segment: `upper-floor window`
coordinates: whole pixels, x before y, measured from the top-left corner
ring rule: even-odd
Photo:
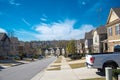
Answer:
[[[117,36],[118,35],[120,34],[120,25],[116,25],[116,28],[115,26],[116,29],[115,31]]]
[[[97,43],[97,36],[95,36],[95,43]]]
[[[108,35],[111,36],[112,36],[112,28],[110,26],[108,29]]]

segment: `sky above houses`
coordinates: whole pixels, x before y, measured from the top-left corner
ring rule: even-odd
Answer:
[[[5,32],[9,35],[12,34],[12,36],[18,37],[19,40],[26,41],[41,40],[39,41],[46,40],[62,40],[79,39],[84,38],[85,31],[86,32],[87,32],[100,26],[101,25],[105,25],[106,23],[107,18],[109,14],[110,8],[120,7],[120,0],[0,0],[0,32]]]

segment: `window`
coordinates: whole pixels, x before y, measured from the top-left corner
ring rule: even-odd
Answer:
[[[97,43],[97,36],[95,36],[95,43]]]
[[[116,27],[116,35],[119,35],[120,33],[120,25],[116,25],[115,29]]]
[[[111,36],[112,36],[112,28],[110,26],[108,29],[108,35]]]

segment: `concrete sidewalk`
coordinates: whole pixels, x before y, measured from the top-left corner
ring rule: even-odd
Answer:
[[[44,70],[44,71],[39,73],[34,77],[30,80],[79,80],[93,78],[99,78],[103,76],[101,76],[96,74],[97,70],[95,69],[88,69],[85,67],[75,69],[71,69],[71,66],[70,68],[69,64],[63,56],[62,57],[61,66],[61,70],[54,70],[50,71]],[[56,64],[54,63],[50,64],[52,65]]]

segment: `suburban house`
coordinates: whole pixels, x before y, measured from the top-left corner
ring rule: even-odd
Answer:
[[[1,59],[4,55],[5,56],[9,55],[10,47],[10,40],[6,33],[0,33],[0,57]]]
[[[94,30],[90,30],[92,31],[85,33],[85,40],[84,45],[85,43],[84,47],[85,49],[85,53],[89,53],[92,52],[92,48],[93,40],[93,34]]]
[[[84,45],[85,39],[81,39],[79,40],[80,42],[80,47],[79,45],[80,53],[84,53],[85,52],[84,47]]]
[[[105,26],[101,26],[97,28],[96,28],[93,33],[93,48],[92,48],[94,53],[98,53],[103,52],[103,44],[104,43],[100,42],[107,39],[107,30]]]
[[[18,49],[19,45],[19,41],[17,37],[11,37],[10,40],[10,55],[18,55],[19,53]]]
[[[24,54],[25,52],[25,43],[23,41],[19,41],[19,47],[18,48],[19,54]]]
[[[111,8],[111,10],[110,10],[106,25],[108,38],[107,40],[108,48],[108,52],[114,52],[114,48],[116,45],[120,45],[120,8]]]
[[[80,40],[77,40],[76,43],[77,53],[80,53]]]

